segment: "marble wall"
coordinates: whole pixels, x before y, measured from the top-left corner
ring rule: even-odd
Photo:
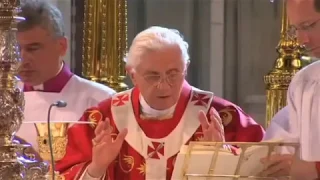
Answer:
[[[48,0],[50,1],[58,7],[62,13],[64,19],[65,33],[67,34],[65,34],[68,38],[68,45],[69,45],[65,58],[64,58],[66,63],[69,65],[71,65],[71,60],[72,46],[72,42],[71,40],[72,36],[71,25],[72,27],[71,20],[72,6],[71,4],[72,0]]]
[[[281,8],[279,2],[273,4],[266,0],[262,1],[250,0],[225,0],[225,50],[224,65],[225,69],[224,78],[224,97],[237,103],[258,121],[262,124],[264,124],[265,112],[265,85],[263,81],[263,76],[267,74],[272,67],[277,55],[275,47],[277,46],[280,37],[281,15]]]
[[[219,96],[224,97],[224,78],[225,70],[224,66],[225,62],[224,60],[225,56],[224,54],[225,50],[225,11],[225,4],[224,0],[211,0],[210,7],[210,45],[211,49],[210,54],[210,69],[209,73],[210,79],[210,88],[215,94]]]

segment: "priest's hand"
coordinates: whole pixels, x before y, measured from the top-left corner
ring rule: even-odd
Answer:
[[[109,119],[107,119],[104,121],[99,122],[95,130],[95,137],[92,141],[93,145],[92,154],[92,161],[88,168],[88,174],[93,177],[100,177],[104,175],[108,167],[115,159],[119,153],[125,138],[127,134],[127,129],[122,130],[117,136],[116,139],[112,139],[111,132],[112,134],[112,127],[111,127]]]
[[[276,155],[271,155],[268,159],[267,157],[260,160],[265,165],[266,169],[265,169],[261,172],[261,176],[269,177],[282,176],[289,176],[293,159],[293,155],[287,154],[274,154]]]
[[[211,107],[209,111],[210,118],[210,122],[208,119],[205,112],[204,111],[200,111],[198,117],[201,124],[202,129],[204,138],[204,142],[205,141],[224,142],[225,140],[224,131],[224,127],[221,119],[218,112],[212,107]]]

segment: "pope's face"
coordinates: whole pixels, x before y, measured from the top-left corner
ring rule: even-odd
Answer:
[[[171,107],[176,104],[180,96],[181,89],[183,84],[185,75],[186,75],[187,65],[184,63],[180,48],[177,46],[172,46],[159,50],[153,51],[149,51],[143,54],[140,59],[140,63],[130,75],[134,85],[139,88],[142,95],[148,104],[153,108],[158,110],[162,110],[167,109]]]
[[[314,7],[313,0],[287,0],[287,12],[290,23],[293,27],[294,30],[295,28],[295,34],[297,37],[298,42],[303,45],[305,45],[309,52],[312,56],[320,57],[320,13],[316,12]]]
[[[37,85],[41,84],[51,78],[55,76],[59,70],[61,66],[61,57],[65,55],[67,47],[67,41],[65,37],[56,38],[52,36],[52,34],[45,29],[38,26],[22,32],[17,32],[17,38],[20,49],[21,57],[22,61],[21,66],[19,69],[19,76],[24,83],[31,85]]]

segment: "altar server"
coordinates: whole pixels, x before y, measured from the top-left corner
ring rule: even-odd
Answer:
[[[288,101],[288,105],[274,117],[269,128],[267,129],[265,139],[281,139],[287,142],[296,142],[300,143],[300,150],[298,156],[298,158],[308,165],[313,164],[313,168],[303,169],[307,166],[301,166],[295,170],[301,172],[290,172],[292,173],[299,174],[305,179],[309,179],[303,175],[312,175],[311,179],[317,176],[315,172],[316,162],[320,161],[320,157],[319,153],[320,147],[318,144],[320,143],[320,124],[318,110],[319,112],[318,96],[320,92],[318,83],[320,82],[318,73],[320,70],[320,65],[318,61],[301,70],[295,75],[290,85],[287,96]],[[320,57],[320,13],[316,11],[317,0],[287,0],[287,12],[290,23],[292,25],[293,35],[296,35],[300,44],[305,45],[311,56]],[[289,165],[292,163],[293,157],[291,156],[285,155],[283,156],[277,156],[271,164],[273,171],[271,174],[275,172],[290,171]],[[293,153],[291,149],[282,151],[288,153]]]
[[[64,22],[60,11],[47,0],[27,0],[22,2],[20,16],[27,18],[18,24],[17,40],[19,45],[22,61],[18,74],[22,81],[19,85],[23,89],[25,98],[25,108],[24,112],[25,117],[24,122],[29,121],[46,121],[49,106],[59,100],[65,101],[68,105],[64,108],[53,107],[51,115],[51,121],[77,121],[80,117],[82,112],[89,107],[93,106],[104,99],[109,98],[115,91],[104,85],[93,82],[82,78],[72,73],[67,64],[62,60],[68,47],[67,40],[64,30]],[[32,145],[35,150],[37,150],[36,131],[33,124],[23,124],[17,134],[18,138],[21,138]]]

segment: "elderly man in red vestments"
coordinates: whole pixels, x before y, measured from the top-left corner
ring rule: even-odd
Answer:
[[[204,140],[209,141],[245,141],[256,142],[262,140],[264,133],[263,128],[247,115],[237,106],[221,98],[214,96],[213,93],[200,90],[189,85],[185,79],[189,62],[188,45],[180,35],[178,31],[160,27],[152,27],[136,35],[128,54],[126,67],[135,87],[127,91],[121,92],[102,102],[96,107],[88,109],[84,114],[81,121],[90,121],[97,122],[97,126],[76,125],[69,129],[69,138],[66,155],[61,161],[57,162],[57,170],[64,174],[67,179],[106,179],[117,180],[132,179],[136,180],[153,179],[171,179],[176,156],[182,146],[190,141]]]

